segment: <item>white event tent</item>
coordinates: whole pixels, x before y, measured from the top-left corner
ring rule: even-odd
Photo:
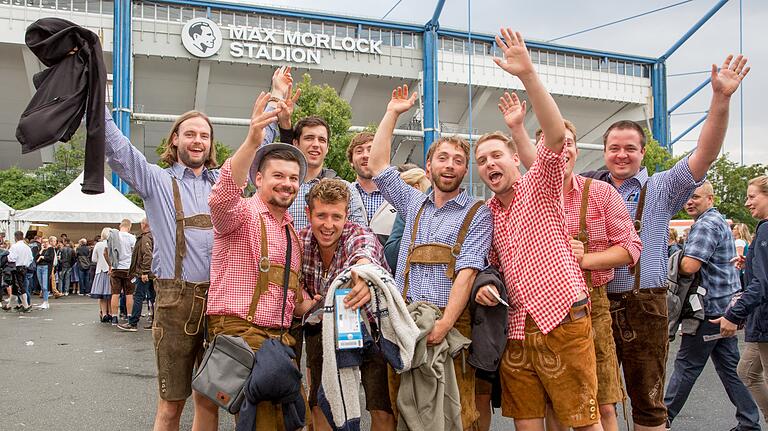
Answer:
[[[11,223],[11,218],[14,213],[14,209],[4,203],[5,202],[0,201],[0,232],[5,232],[8,239],[11,240],[13,236],[13,232],[10,231]]]
[[[126,218],[137,224],[145,216],[145,212],[122,194],[104,177],[104,193],[91,195],[82,193],[81,188],[83,177],[82,172],[73,182],[60,192],[43,203],[25,210],[18,210],[13,217],[22,231],[26,231],[33,225],[45,228],[40,230],[43,235],[58,235],[66,232],[70,238],[76,241],[80,237],[92,238],[99,233],[103,227],[111,227],[116,228],[120,221]]]

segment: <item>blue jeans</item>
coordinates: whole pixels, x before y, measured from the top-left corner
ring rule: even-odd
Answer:
[[[75,270],[77,271],[77,275],[79,283],[79,294],[85,294],[90,293],[91,289],[91,282],[90,276],[89,269],[82,269],[79,265],[75,265]]]
[[[140,278],[137,278],[135,283],[136,287],[133,298],[134,300],[131,314],[129,318],[129,324],[134,326],[138,324],[141,316],[144,301],[148,300],[153,303],[155,295],[154,292],[153,281],[149,279],[147,283],[142,282]]]
[[[739,378],[736,371],[740,356],[738,348],[738,341],[736,337],[723,338],[705,342],[702,336],[719,334],[720,328],[708,321],[710,317],[700,323],[696,335],[682,335],[681,344],[674,366],[674,370],[670,378],[664,401],[668,410],[668,416],[670,423],[679,414],[689,395],[697,379],[710,357],[717,373],[731,402],[736,408],[736,416],[739,431],[754,430],[760,430],[759,422],[759,411],[751,395],[744,384]]]
[[[60,292],[64,294],[68,293],[70,288],[71,281],[71,277],[72,267],[68,268],[62,268],[59,273],[60,285]]]
[[[48,265],[38,265],[36,270],[37,278],[43,293],[43,301],[48,301],[49,293],[48,288],[49,290],[49,280]]]

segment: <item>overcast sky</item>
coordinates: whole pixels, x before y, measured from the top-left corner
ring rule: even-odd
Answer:
[[[625,0],[587,0],[577,1],[555,0],[447,0],[440,21],[442,28],[466,30],[469,23],[468,3],[471,3],[471,28],[473,32],[494,33],[503,25],[522,32],[525,38],[544,41],[676,3],[682,0],[646,0],[641,2]],[[557,41],[561,44],[655,57],[660,56],[711,8],[716,4],[716,0],[694,0],[685,4],[633,20]],[[743,0],[743,50],[753,68],[744,83],[744,163],[768,163],[768,148],[762,140],[768,135],[764,97],[768,97],[768,0]],[[714,63],[720,65],[728,53],[739,53],[739,0],[731,0],[667,61],[668,74],[706,71]],[[274,0],[270,1],[242,0],[248,3],[307,9],[334,14],[344,11],[345,15],[381,19],[398,0],[323,0]],[[431,18],[437,0],[403,0],[385,20],[423,24]],[[740,161],[740,119],[739,94],[732,97],[730,124],[724,147],[734,161]],[[707,78],[708,74],[668,77],[668,107],[672,105]],[[711,94],[708,86],[675,112],[682,114],[707,110]],[[672,115],[671,136],[675,137],[700,118],[702,114]],[[693,148],[700,131],[700,125],[674,146],[674,152],[678,154]]]

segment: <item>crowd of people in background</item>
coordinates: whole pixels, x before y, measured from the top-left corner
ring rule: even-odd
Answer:
[[[0,294],[3,310],[29,313],[35,309],[46,310],[51,308],[50,297],[56,299],[72,295],[89,297],[99,301],[99,321],[119,326],[123,330],[134,331],[142,314],[148,316],[148,323],[144,329],[151,329],[154,298],[151,270],[152,240],[146,219],[142,220],[139,247],[135,249],[136,237],[130,233],[131,221],[125,218],[120,224],[119,229],[104,227],[100,235],[91,240],[81,238],[73,244],[65,232],[58,236],[43,237],[35,234],[27,235],[19,231],[15,232],[13,243],[3,237],[0,241]],[[133,300],[133,293],[138,285],[141,293],[136,304]],[[34,296],[42,299],[38,305],[31,302]],[[143,313],[143,302],[147,300],[147,313]],[[120,318],[126,326],[120,325]]]

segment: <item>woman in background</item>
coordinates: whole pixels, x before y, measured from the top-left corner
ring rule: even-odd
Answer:
[[[734,239],[738,259],[744,259],[748,252],[748,248],[752,241],[752,236],[749,230],[749,227],[743,223],[737,223],[732,227],[732,232]],[[740,269],[740,279],[742,286],[742,290],[745,286],[744,269]]]
[[[101,233],[100,240],[94,246],[91,257],[91,261],[96,263],[95,274],[91,287],[91,297],[99,300],[100,320],[103,323],[109,323],[112,321],[110,301],[111,303],[111,289],[109,273],[110,267],[109,257],[107,247],[107,239],[111,228],[105,227]]]

